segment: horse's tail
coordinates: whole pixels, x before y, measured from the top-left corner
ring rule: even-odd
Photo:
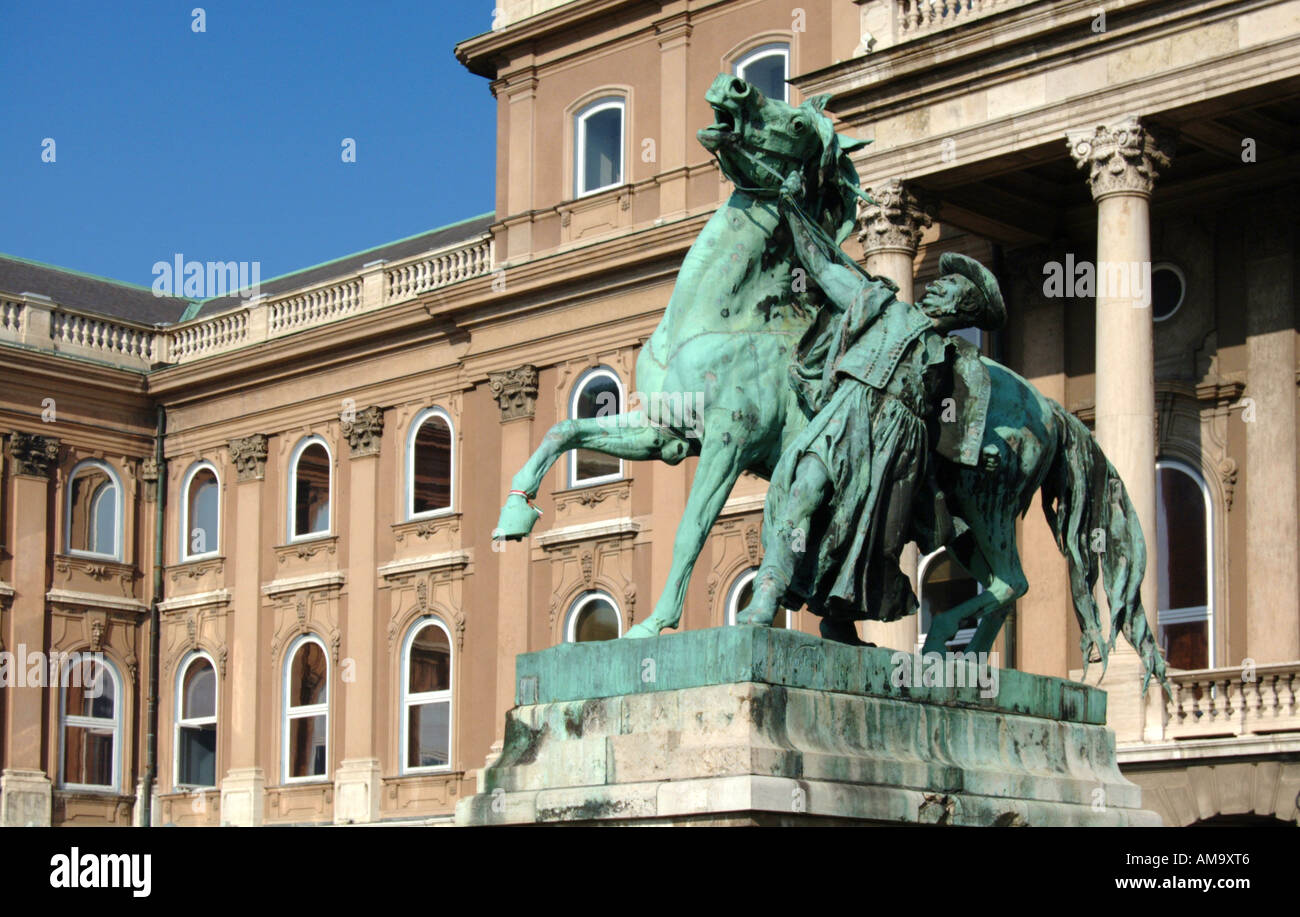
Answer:
[[[1139,654],[1144,670],[1143,693],[1154,675],[1168,692],[1165,666],[1146,618],[1139,593],[1146,565],[1146,545],[1137,515],[1120,478],[1084,424],[1053,400],[1050,405],[1058,423],[1057,448],[1042,487],[1044,513],[1068,564],[1074,606],[1080,629],[1085,673],[1089,662],[1102,661],[1104,671],[1118,634],[1122,632]],[[1093,592],[1100,571],[1111,612],[1110,637],[1107,641],[1102,634],[1099,609]]]

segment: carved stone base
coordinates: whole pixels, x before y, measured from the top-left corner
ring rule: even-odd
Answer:
[[[458,825],[573,823],[632,824],[761,824],[1160,825],[1158,816],[1140,807],[1140,789],[1119,774],[1112,733],[1104,726],[1105,698],[1101,691],[1059,680],[999,669],[996,684],[891,686],[891,676],[906,655],[883,649],[845,647],[792,631],[730,626],[645,640],[561,646],[517,658],[519,705],[507,715],[505,746],[499,760],[479,773],[479,792],[457,805]]]
[[[0,827],[50,827],[52,822],[52,783],[46,774],[40,770],[17,769],[4,769],[0,774]]]
[[[335,776],[335,797],[333,809],[334,824],[365,824],[379,821],[381,770],[378,758],[343,760],[337,770]]]
[[[232,826],[261,826],[264,820],[266,793],[266,782],[263,770],[257,767],[230,770],[221,782],[221,824]]]

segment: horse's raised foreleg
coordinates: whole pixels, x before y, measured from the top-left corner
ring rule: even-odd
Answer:
[[[518,540],[529,534],[540,513],[531,504],[546,473],[565,452],[577,448],[592,450],[627,460],[659,460],[672,464],[680,462],[690,451],[690,441],[670,430],[651,424],[643,411],[592,418],[564,420],[550,429],[539,447],[512,480],[511,489],[493,534],[496,539]]]
[[[676,628],[681,616],[686,590],[692,570],[712,527],[743,468],[740,445],[734,434],[715,433],[705,442],[684,511],[675,536],[672,561],[667,581],[651,616],[630,629],[625,636],[631,638],[656,636],[663,628]]]

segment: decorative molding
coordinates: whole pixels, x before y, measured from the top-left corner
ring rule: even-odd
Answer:
[[[382,407],[372,406],[355,412],[353,421],[344,420],[341,425],[342,432],[348,439],[352,458],[375,455],[379,455],[381,447],[384,427],[384,415]]]
[[[634,535],[641,530],[641,522],[629,517],[622,517],[617,519],[578,524],[550,530],[534,536],[535,541],[543,548],[553,548],[576,542],[611,536]]]
[[[158,603],[158,608],[161,613],[165,613],[214,605],[228,604],[232,597],[230,591],[226,589],[220,589],[212,591],[166,599]]]
[[[410,520],[392,525],[396,543],[403,543],[407,537],[426,539],[433,537],[445,529],[449,530],[454,533],[460,531],[461,513],[453,512],[416,520]]]
[[[858,218],[858,238],[866,255],[884,251],[905,251],[914,257],[918,249],[923,231],[932,224],[937,212],[937,203],[930,197],[916,192],[896,177],[866,189],[876,203],[861,202]]]
[[[429,572],[453,568],[464,568],[472,562],[472,555],[469,551],[459,550],[449,552],[427,555],[388,563],[377,568],[378,574],[385,579],[413,573]]]
[[[1079,168],[1089,168],[1088,180],[1094,201],[1107,195],[1121,193],[1150,196],[1160,171],[1169,167],[1173,151],[1173,137],[1169,132],[1145,126],[1133,113],[1109,123],[1091,128],[1068,130],[1066,134],[1070,154]]]
[[[96,593],[89,593],[71,590],[51,589],[45,596],[47,602],[56,605],[78,608],[94,608],[99,607],[131,612],[143,613],[148,611],[148,605],[135,599],[119,597]]]
[[[273,547],[277,557],[278,564],[282,566],[291,558],[296,558],[301,561],[306,561],[323,552],[329,555],[337,555],[338,535],[333,535],[295,542],[285,545],[280,545]]]
[[[178,583],[183,576],[192,581],[214,572],[220,574],[224,572],[224,557],[213,557],[203,559],[187,561],[167,568],[173,584]]]
[[[526,364],[518,368],[499,372],[489,373],[489,387],[500,408],[502,422],[520,418],[530,418],[534,416],[539,376],[537,367],[531,364]]]
[[[236,465],[238,482],[265,479],[265,466],[268,450],[268,437],[264,434],[254,434],[246,437],[229,440],[229,448],[232,462]]]
[[[274,596],[301,590],[324,588],[339,588],[345,583],[346,577],[344,573],[337,571],[329,571],[317,574],[274,580],[261,586],[261,594],[265,596]]]
[[[141,459],[139,467],[139,478],[145,484],[144,493],[144,500],[149,503],[157,502],[157,488],[160,472],[160,465],[154,455],[147,455]]]
[[[40,477],[48,479],[51,471],[57,464],[61,440],[57,438],[21,432],[14,432],[9,435],[7,447],[9,455],[15,464],[14,474]]]

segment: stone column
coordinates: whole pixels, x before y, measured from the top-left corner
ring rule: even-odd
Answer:
[[[526,67],[506,78],[503,88],[507,98],[509,155],[506,170],[506,212],[497,218],[509,221],[507,251],[498,253],[500,260],[512,262],[522,259],[532,250],[531,235],[531,217],[527,216],[534,206],[534,165],[536,158],[533,150],[537,79],[533,67]],[[567,182],[561,199],[572,197],[572,171],[565,169],[563,181]]]
[[[1297,480],[1296,359],[1296,290],[1292,213],[1278,207],[1268,216],[1261,214],[1246,225],[1244,293],[1246,316],[1247,385],[1239,416],[1246,430],[1245,506],[1247,517],[1246,556],[1246,656],[1259,664],[1300,660],[1300,572]]]
[[[1095,304],[1096,313],[1095,430],[1097,440],[1123,481],[1146,538],[1147,568],[1140,595],[1151,627],[1158,627],[1155,462],[1156,455],[1153,338],[1150,282],[1150,198],[1158,171],[1170,165],[1171,140],[1142,125],[1135,115],[1127,115],[1110,124],[1066,132],[1071,154],[1079,167],[1088,169],[1090,190],[1098,208]],[[1112,723],[1121,741],[1140,738],[1146,730],[1145,705],[1138,705],[1130,722],[1120,705],[1129,703],[1128,688],[1120,688],[1137,658],[1121,637],[1116,647],[1123,646],[1110,670],[1119,690],[1112,691]],[[1158,715],[1152,725],[1159,730]]]
[[[335,680],[343,694],[344,755],[335,775],[334,823],[339,824],[376,822],[379,818],[381,779],[381,766],[375,750],[375,687],[378,668],[375,656],[376,539],[377,517],[375,506],[379,498],[380,455],[384,425],[383,409],[373,406],[356,412],[355,419],[343,421],[342,430],[348,440],[351,454],[349,495],[347,617],[343,641],[343,654],[354,662],[354,678]]]
[[[8,502],[12,536],[5,539],[13,554],[13,594],[10,612],[10,633],[2,636],[5,649],[19,657],[45,651],[45,610],[46,564],[50,552],[49,479],[57,467],[60,441],[51,437],[17,432],[10,434],[7,446],[12,472]],[[47,692],[43,687],[12,686],[4,688],[6,695],[4,731],[5,766],[0,775],[0,826],[50,826],[52,817],[52,781],[43,768],[43,761],[56,773],[58,742],[49,742],[50,750],[46,756],[44,702]]]
[[[266,776],[260,764],[260,726],[257,709],[263,686],[260,678],[264,649],[259,638],[261,611],[261,561],[262,500],[268,444],[267,435],[257,434],[229,441],[230,456],[236,469],[236,508],[234,524],[228,527],[228,553],[232,559],[232,589],[233,638],[230,656],[231,728],[231,766],[221,784],[221,823],[238,826],[260,826],[264,821]]]
[[[911,302],[914,298],[913,265],[924,229],[932,224],[936,210],[935,202],[918,194],[900,179],[893,178],[865,189],[877,201],[874,205],[863,203],[859,213],[859,240],[863,249],[867,271],[874,275],[887,278],[898,286],[898,299]],[[893,622],[863,622],[864,639],[877,645],[910,651],[916,646],[918,638],[918,618],[910,616]],[[915,543],[909,543],[900,559],[902,568],[912,582],[913,589],[919,594],[918,570],[919,553]]]
[[[522,541],[497,543],[498,575],[496,662],[496,701],[493,711],[496,733],[490,759],[500,751],[504,736],[505,713],[515,706],[515,657],[528,650],[528,604],[530,600],[529,577],[529,540]],[[527,462],[532,450],[531,441],[539,377],[536,366],[527,364],[515,369],[489,374],[489,387],[499,406],[502,426],[499,494],[503,502],[511,487],[514,473]]]

